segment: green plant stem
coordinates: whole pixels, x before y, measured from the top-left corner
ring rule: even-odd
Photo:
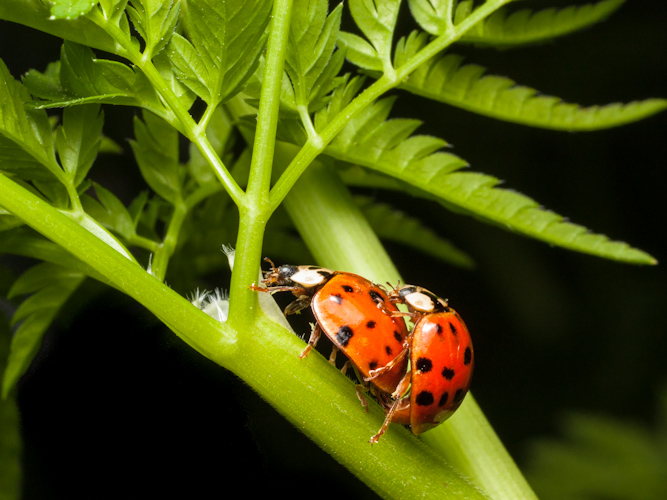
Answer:
[[[313,165],[304,173],[286,199],[284,204],[301,235],[316,258],[318,263],[327,267],[359,273],[377,282],[387,281],[396,283],[400,277],[370,226],[352,200],[351,196],[334,171],[321,165]],[[536,497],[486,419],[473,398],[469,395],[462,406],[450,420],[423,435],[420,439],[428,444],[450,463],[469,477],[492,498],[499,500],[532,499]],[[285,147],[283,163],[289,161],[289,151]]]
[[[132,297],[150,310],[181,338],[197,351],[210,358],[219,360],[233,354],[233,337],[227,332],[212,318],[195,308],[186,300],[160,281],[149,274],[134,261],[127,258],[73,220],[4,175],[0,173],[0,206],[21,219],[31,227],[63,248],[98,272],[108,283]],[[188,314],[183,314],[183,310],[187,310]]]
[[[164,240],[155,253],[152,263],[152,274],[159,280],[164,281],[169,261],[175,250],[178,242],[178,238],[184,220],[187,214],[187,207],[184,201],[181,200],[174,205],[174,209],[172,214]]]
[[[267,50],[256,129],[245,203],[239,207],[240,217],[236,250],[243,259],[236,260],[230,286],[230,325],[242,332],[246,332],[257,308],[257,295],[247,287],[258,278],[264,231],[270,215],[268,211],[268,199],[276,136],[285,53],[287,47],[292,5],[292,0],[276,0],[273,7],[273,13],[267,45]]]

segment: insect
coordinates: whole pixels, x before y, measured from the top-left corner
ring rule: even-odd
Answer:
[[[296,299],[285,308],[285,315],[297,313],[310,305],[316,320],[307,346],[300,355],[303,359],[317,343],[322,332],[331,340],[334,346],[330,360],[333,365],[339,349],[350,361],[362,378],[372,378],[372,392],[393,393],[407,370],[406,341],[408,337],[407,327],[397,308],[389,299],[385,291],[365,278],[351,273],[330,270],[321,267],[284,265],[277,267],[269,259],[265,259],[271,264],[271,270],[265,272],[262,282],[267,288],[252,286],[253,291],[273,292],[291,291]],[[367,405],[357,387],[357,391],[362,404]],[[373,370],[383,369],[374,375]],[[347,362],[343,369],[347,370]],[[383,368],[391,364],[391,368]]]
[[[410,425],[413,433],[417,435],[436,426],[451,416],[462,402],[469,388],[474,364],[472,342],[467,327],[457,312],[449,306],[447,301],[419,286],[404,285],[389,292],[388,296],[392,304],[405,304],[408,308],[408,313],[387,312],[392,315],[406,315],[414,321],[414,327],[407,339],[406,347],[409,351],[410,367],[392,394],[380,394],[379,400],[386,410],[386,418],[380,430],[369,442],[376,443],[384,433],[391,422]],[[372,380],[386,370],[393,369],[390,363],[372,371],[366,380]]]

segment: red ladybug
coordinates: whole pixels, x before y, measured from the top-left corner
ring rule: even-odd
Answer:
[[[336,352],[340,349],[364,378],[370,377],[373,370],[384,369],[373,377],[372,384],[385,393],[393,393],[407,370],[406,342],[408,335],[405,323],[396,307],[389,299],[385,291],[365,278],[351,273],[335,271],[315,266],[303,266],[283,265],[277,268],[270,260],[266,259],[273,268],[265,273],[262,282],[267,288],[252,286],[253,290],[271,292],[291,291],[297,299],[285,308],[285,314],[297,313],[310,305],[316,320],[307,346],[301,354],[302,358],[308,355],[311,348],[316,345],[322,332],[335,344],[330,361],[334,365]],[[364,405],[363,397],[359,394]]]
[[[410,368],[393,393],[380,395],[380,401],[387,413],[383,426],[370,442],[375,444],[391,422],[410,425],[413,433],[417,435],[436,426],[451,416],[460,405],[468,391],[474,366],[473,346],[467,327],[457,312],[450,308],[447,301],[419,286],[406,285],[390,291],[388,297],[393,304],[404,304],[408,306],[409,313],[397,313],[412,318],[414,327],[406,342],[410,355]],[[367,379],[372,381],[388,367],[373,370]]]

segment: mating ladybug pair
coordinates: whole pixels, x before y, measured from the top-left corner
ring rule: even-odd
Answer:
[[[344,372],[350,363],[385,410],[386,418],[380,430],[370,439],[371,444],[377,442],[391,422],[410,425],[414,434],[420,434],[447,419],[460,405],[468,390],[473,370],[473,350],[470,335],[464,322],[445,300],[418,286],[404,285],[388,292],[363,277],[351,273],[335,271],[315,266],[299,266],[285,265],[278,267],[266,258],[273,268],[265,273],[262,282],[267,288],[252,286],[253,290],[268,292],[291,291],[296,298],[285,310],[285,314],[297,313],[310,305],[316,320],[308,344],[300,356],[304,358],[319,339],[322,332],[333,342],[333,348],[330,362],[334,365],[337,352],[341,350],[349,360],[343,367]],[[410,318],[414,324],[412,331],[408,332],[403,316]],[[408,312],[398,311],[397,304],[406,304]],[[357,392],[365,407],[365,400],[358,387]]]

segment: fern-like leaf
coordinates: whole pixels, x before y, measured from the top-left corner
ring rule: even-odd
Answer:
[[[506,8],[497,11],[482,22],[477,24],[462,37],[461,41],[473,43],[482,46],[491,46],[503,48],[546,42],[560,36],[566,35],[588,27],[605,19],[615,12],[626,0],[603,0],[597,3],[566,7],[561,9],[549,8],[535,12],[528,9],[523,9],[510,14]]]
[[[651,99],[623,104],[618,103],[584,108],[578,105],[564,102],[556,97],[539,95],[536,90],[518,85],[508,78],[496,76],[484,76],[485,68],[472,64],[462,65],[463,57],[451,54],[432,59],[415,70],[399,87],[414,94],[458,107],[480,114],[503,120],[541,128],[569,131],[582,131],[599,130],[637,121],[667,108],[667,101],[663,99]],[[427,34],[414,32],[406,39],[402,39],[397,46],[396,65],[407,59],[427,43]]]
[[[359,206],[375,232],[381,239],[398,243],[415,249],[440,260],[459,267],[468,268],[474,267],[474,263],[471,257],[467,254],[429,228],[423,225],[421,221],[406,214],[385,203],[378,203],[367,197],[355,197],[355,201]]]
[[[14,284],[8,294],[9,298],[28,293],[33,293],[17,309],[12,319],[12,325],[23,321],[16,331],[12,340],[10,353],[6,370],[3,378],[2,395],[6,397],[29,366],[37,352],[41,344],[42,337],[54,319],[60,309],[73,293],[83,282],[85,275],[71,269],[49,263],[42,263],[35,266],[23,274]]]
[[[606,236],[591,233],[581,226],[566,222],[562,216],[543,209],[537,202],[521,194],[498,188],[499,179],[483,174],[457,171],[468,165],[465,161],[451,154],[439,151],[446,143],[442,140],[427,136],[409,136],[419,124],[412,120],[385,120],[391,108],[391,99],[385,99],[375,103],[364,112],[354,117],[325,150],[326,154],[349,163],[361,165],[393,177],[410,186],[410,192],[436,200],[453,211],[466,213],[481,220],[554,245],[611,259],[639,264],[656,264],[655,258],[624,243],[609,240]]]

